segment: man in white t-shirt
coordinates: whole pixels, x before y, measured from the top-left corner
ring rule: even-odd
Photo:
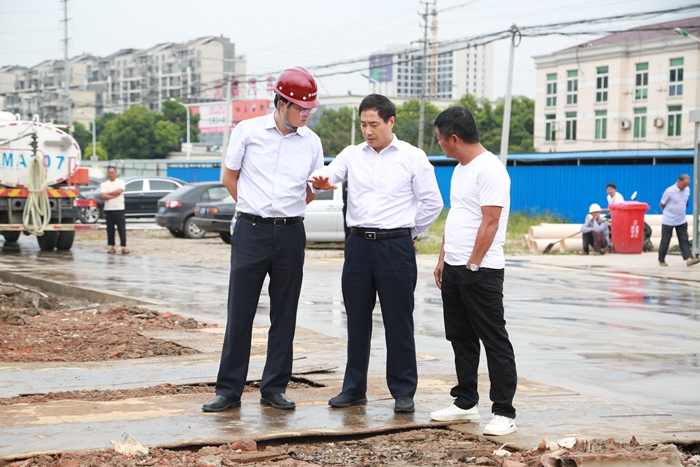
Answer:
[[[624,202],[624,197],[620,193],[616,191],[616,185],[613,183],[608,183],[606,186],[608,208],[602,209],[601,212],[610,212],[610,204],[619,203]]]
[[[125,213],[125,205],[123,192],[125,188],[125,183],[122,179],[117,179],[117,172],[115,167],[109,165],[107,174],[109,179],[101,183],[101,192],[100,197],[105,200],[103,209],[105,214],[107,228],[108,244],[110,247],[109,254],[116,254],[115,241],[115,226],[118,232],[123,256],[129,253],[126,244]]]
[[[477,129],[472,115],[467,108],[453,107],[442,112],[435,121],[437,140],[446,156],[458,160],[451,181],[450,210],[446,221],[443,243],[434,276],[442,295],[446,336],[453,346],[458,384],[450,391],[455,400],[450,407],[430,413],[431,419],[442,421],[479,419],[477,383],[481,341],[485,348],[491,385],[490,393],[493,417],[484,430],[484,435],[506,435],[516,431],[515,419],[516,411],[512,404],[517,384],[517,377],[514,353],[505,326],[503,299],[503,287],[505,260],[503,251],[510,204],[510,178],[501,161],[481,145]]]

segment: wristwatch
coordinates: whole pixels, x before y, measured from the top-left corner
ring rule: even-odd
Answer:
[[[479,270],[479,265],[472,263],[467,263],[465,267],[473,272],[475,272]]]

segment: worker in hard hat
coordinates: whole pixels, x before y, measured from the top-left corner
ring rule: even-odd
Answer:
[[[231,263],[228,302],[228,318],[216,388],[216,397],[203,405],[202,411],[219,412],[240,406],[248,371],[253,323],[264,280],[269,274],[270,326],[268,334],[267,357],[260,384],[261,404],[279,409],[295,409],[295,403],[285,394],[292,370],[293,348],[298,302],[301,288],[306,239],[303,221],[307,204],[316,196],[306,179],[324,164],[321,140],[306,125],[311,115],[318,108],[317,84],[311,73],[302,67],[293,67],[283,71],[275,83],[275,109],[272,114],[242,121],[233,129],[228,147],[222,181],[237,203],[238,218],[231,239]]]
[[[592,246],[596,255],[604,255],[610,250],[610,231],[607,219],[600,214],[602,210],[599,204],[594,203],[589,206],[589,212],[590,216],[588,216],[585,223],[581,229],[583,242],[583,248],[580,254],[585,255],[589,254],[590,247]]]

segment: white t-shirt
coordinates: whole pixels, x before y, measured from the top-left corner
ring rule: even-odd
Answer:
[[[114,198],[105,200],[103,209],[106,211],[111,211],[124,210],[125,208],[124,196],[123,191],[120,195]],[[119,189],[125,190],[125,182],[120,179],[116,179],[113,181],[107,180],[101,183],[101,193],[107,193],[115,191]]]
[[[615,203],[619,203],[624,202],[624,197],[618,192],[617,191],[613,197],[609,195],[607,195],[607,199],[608,205]]]
[[[445,262],[453,266],[465,265],[470,258],[483,217],[481,209],[484,206],[499,206],[503,208],[500,215],[498,231],[490,248],[480,264],[484,268],[503,269],[505,265],[503,246],[505,242],[510,203],[510,179],[506,169],[497,157],[487,151],[478,156],[467,165],[458,164],[455,168],[451,181],[451,207],[445,224]]]

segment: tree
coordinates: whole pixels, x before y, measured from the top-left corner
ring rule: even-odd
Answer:
[[[73,124],[73,130],[72,135],[83,152],[87,146],[91,144],[92,140],[92,133],[86,129],[84,125],[80,122],[74,121]]]
[[[96,148],[96,154],[99,160],[108,160],[107,152],[99,141],[97,141]],[[93,153],[92,148],[92,143],[90,143],[83,152],[83,160],[89,160]]]
[[[495,110],[489,100],[479,104],[472,95],[468,94],[458,101],[458,105],[468,108],[473,114],[483,147],[496,154],[500,153],[502,135],[503,117],[506,103],[497,104]],[[512,99],[508,149],[508,153],[528,153],[535,152],[533,141],[534,129],[534,101],[524,96],[520,96]]]
[[[324,155],[334,157],[342,151],[346,147],[351,144],[352,113],[357,110],[345,107],[337,110],[331,109],[324,110],[320,117],[319,122],[312,130],[320,137],[322,142]],[[360,127],[359,117],[356,116],[355,139],[355,145],[364,141]]]
[[[182,141],[186,141],[187,133],[187,115],[188,109],[177,103],[166,99],[162,104],[162,114],[165,119],[177,125],[179,129],[179,133],[182,137]],[[190,114],[190,142],[199,142],[199,130],[198,123],[200,119],[200,114]]]
[[[154,130],[155,124],[153,116],[145,107],[134,106],[125,112],[118,115],[106,123],[104,131],[100,136],[99,140],[107,151],[110,159],[146,159],[154,157],[153,149],[155,142],[155,134]]]
[[[420,101],[417,99],[411,99],[398,108],[396,112],[396,122],[394,126],[394,132],[398,138],[411,144],[417,146],[418,142],[420,107]],[[429,102],[425,102],[425,123],[423,128],[424,136],[424,149],[427,154],[433,154],[441,152],[435,136],[433,123],[440,111],[436,106]]]
[[[162,120],[155,123],[154,134],[154,143],[153,150],[154,156],[158,158],[165,157],[168,152],[180,150],[180,135],[181,129],[179,125],[170,122],[166,120]]]

